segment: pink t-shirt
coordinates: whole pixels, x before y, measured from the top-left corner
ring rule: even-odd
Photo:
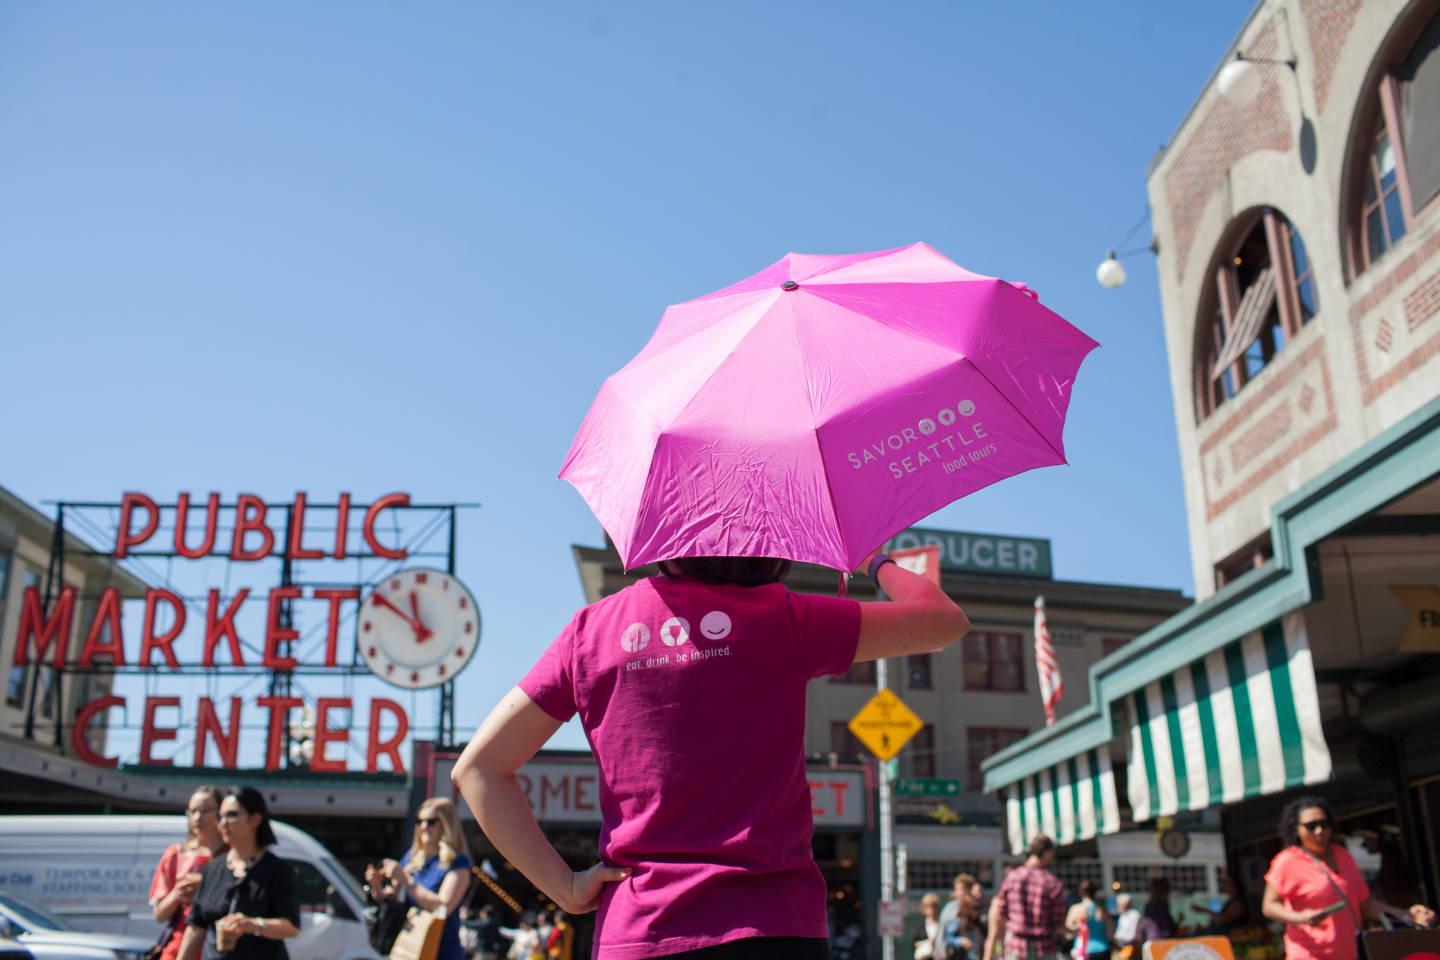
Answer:
[[[807,682],[849,670],[858,644],[860,609],[854,600],[791,593],[781,584],[750,588],[655,578],[644,580],[578,612],[519,687],[557,721],[579,714],[599,767],[602,820],[599,855],[609,864],[633,868],[629,879],[606,886],[598,911],[595,956],[604,960],[634,960],[698,949],[741,938],[763,936],[826,937],[826,884],[812,854],[813,819],[803,751]]]
[[[1313,925],[1286,925],[1284,937],[1286,960],[1356,960],[1356,934],[1363,904],[1369,899],[1370,891],[1353,858],[1341,845],[1333,844],[1332,850],[1337,870],[1333,871],[1321,861],[1317,863],[1298,846],[1290,846],[1275,856],[1265,876],[1265,881],[1279,893],[1286,907],[1298,911],[1323,909],[1341,900],[1336,883],[1350,904]]]

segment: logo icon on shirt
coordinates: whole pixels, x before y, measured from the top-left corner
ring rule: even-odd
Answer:
[[[671,647],[683,645],[688,641],[690,626],[687,620],[681,617],[673,617],[663,623],[660,629],[660,638],[665,645]]]
[[[703,637],[712,640],[718,640],[727,637],[732,629],[732,620],[724,611],[715,610],[706,614],[700,621],[700,631]]]
[[[623,650],[629,653],[635,653],[641,651],[649,644],[651,637],[649,626],[641,622],[634,622],[625,629],[621,636],[620,643]]]

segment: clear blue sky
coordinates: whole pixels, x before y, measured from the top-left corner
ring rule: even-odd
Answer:
[[[1093,268],[1143,212],[1145,164],[1173,131],[1248,13],[1250,0],[1215,3],[501,3],[395,1],[291,4],[11,3],[0,6],[0,321],[7,428],[0,482],[27,499],[117,499],[123,490],[254,492],[277,499],[408,491],[425,500],[481,500],[460,528],[460,569],[484,609],[484,645],[459,687],[460,729],[472,727],[533,660],[583,599],[569,545],[600,543],[601,533],[582,500],[554,475],[599,382],[640,348],[665,306],[741,279],[788,252],[850,252],[927,241],[969,269],[1030,283],[1046,302],[1103,343],[1081,371],[1066,439],[1072,465],[1010,480],[934,515],[929,525],[1051,538],[1059,577],[1190,588],[1191,574],[1155,271],[1147,253],[1128,262],[1130,284],[1115,292],[1097,287]],[[556,745],[584,745],[572,724]]]

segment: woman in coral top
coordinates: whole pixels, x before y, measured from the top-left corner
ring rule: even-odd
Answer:
[[[812,855],[813,824],[803,749],[807,684],[819,676],[844,674],[855,662],[938,651],[966,634],[969,620],[938,586],[877,553],[865,568],[894,602],[862,604],[850,599],[792,593],[783,585],[790,561],[764,558],[690,558],[663,562],[660,576],[648,578],[579,611],[540,660],[483,723],[455,767],[453,778],[498,850],[568,914],[597,910],[596,960],[641,960],[664,956],[804,960],[827,957],[826,883]],[[576,873],[542,834],[515,774],[569,718],[578,714],[593,749],[600,777],[600,864]]]
[[[1382,913],[1405,919],[1408,915],[1375,899],[1354,860],[1344,846],[1334,842],[1336,820],[1327,802],[1317,797],[1303,797],[1287,805],[1280,820],[1280,838],[1286,847],[1273,859],[1266,874],[1262,908],[1266,918],[1285,925],[1285,953],[1287,960],[1355,960],[1357,953],[1356,935],[1367,920],[1378,920]]]
[[[160,955],[161,960],[176,960],[186,925],[185,915],[199,886],[201,868],[213,857],[226,849],[220,837],[218,814],[221,798],[218,788],[209,785],[198,787],[190,796],[187,807],[187,835],[183,843],[172,844],[164,851],[153,875],[149,900],[156,920],[167,925],[166,939]]]

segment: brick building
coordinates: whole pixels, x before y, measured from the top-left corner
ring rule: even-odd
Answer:
[[[1066,767],[1089,750],[1110,752],[1126,823],[1223,809],[1230,867],[1254,892],[1274,847],[1278,806],[1301,789],[1323,793],[1334,805],[1353,849],[1376,852],[1387,901],[1436,897],[1440,820],[1440,600],[1440,0],[1261,0],[1149,170],[1148,187],[1198,603],[1089,670],[1092,701],[1067,724],[1032,736],[986,762],[987,787],[1005,796],[1012,840],[1057,825],[1076,796]]]

